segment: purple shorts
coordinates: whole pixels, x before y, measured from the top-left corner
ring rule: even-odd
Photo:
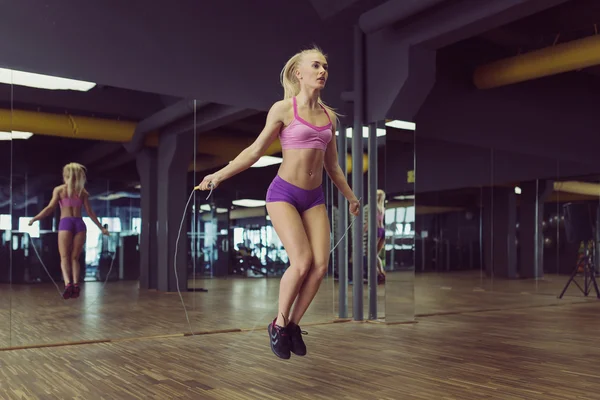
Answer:
[[[377,237],[380,238],[384,238],[385,236],[385,228],[378,228],[377,231]]]
[[[286,202],[294,206],[300,214],[304,213],[306,210],[325,203],[323,189],[320,187],[310,190],[303,189],[284,180],[278,175],[276,175],[268,189],[266,197],[266,202],[277,202],[281,201]]]
[[[87,231],[86,226],[82,218],[78,217],[66,217],[61,219],[60,218],[59,227],[59,231],[70,231],[74,235],[78,233]]]

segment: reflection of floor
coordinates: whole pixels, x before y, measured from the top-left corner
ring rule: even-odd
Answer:
[[[102,292],[102,283],[88,282],[85,286],[80,299],[63,301],[53,285],[13,285],[11,297],[9,288],[0,292],[0,347],[163,335],[180,335],[190,332],[178,294],[137,290],[137,282],[109,282]],[[595,301],[591,298],[585,299],[573,285],[561,301],[556,298],[566,281],[566,277],[552,277],[543,281],[513,281],[481,279],[477,273],[427,274],[414,276],[411,272],[388,273],[387,284],[378,286],[378,315],[391,322],[411,321],[414,317],[423,318],[433,314],[543,306],[576,302]],[[210,289],[207,293],[197,292],[182,292],[188,311],[192,330],[198,332],[233,329],[262,329],[277,313],[278,279],[249,279],[234,278],[197,280],[194,285]],[[339,284],[327,278],[302,323],[306,326],[335,320],[338,312],[337,304]],[[363,285],[363,316],[369,317],[368,286]],[[352,319],[353,285],[348,286],[348,316]]]
[[[596,371],[600,350],[594,345],[600,326],[599,303],[583,304],[432,317],[423,319],[418,324],[385,326],[378,324],[344,323],[313,327],[305,338],[309,353],[305,358],[293,357],[288,361],[278,360],[270,351],[264,329],[254,332],[146,340],[27,350],[2,353],[3,372],[8,377],[0,388],[0,398],[12,399],[84,398],[89,399],[254,399],[508,399],[549,400],[598,398],[600,386]]]

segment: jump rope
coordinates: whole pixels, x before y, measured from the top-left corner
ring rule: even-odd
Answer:
[[[190,201],[192,200],[194,194],[197,189],[193,189],[187,201],[180,224],[175,247],[173,268],[176,280],[177,289],[184,311],[191,335],[194,336],[194,334],[189,317],[187,309],[180,288],[179,279],[176,266],[176,263],[178,251],[178,246]],[[42,259],[34,243],[33,242],[31,234],[27,232],[30,239],[30,243],[37,257],[48,276],[56,288],[61,299],[64,300],[63,295],[58,285],[50,273]],[[84,311],[86,311],[97,302],[107,283],[114,265],[114,261],[116,257],[116,250],[112,256],[110,267],[99,294],[95,299]],[[334,245],[329,254],[333,253],[333,252],[345,237],[356,220],[356,217],[354,217],[337,243]],[[254,331],[255,328],[258,323],[269,311],[266,311],[255,323],[250,332]],[[214,187],[211,182],[209,185],[210,191],[206,199],[207,201],[212,194]],[[361,198],[359,198],[359,204],[360,202]]]
[[[173,267],[176,280],[177,289],[184,311],[191,335],[194,336],[194,334],[186,307],[180,288],[176,264],[178,249],[178,245],[189,204],[192,199],[197,187],[195,187],[190,194],[186,204],[180,224],[178,235],[176,241]],[[333,253],[333,252],[345,237],[357,218],[354,217],[339,240],[331,250],[329,254]],[[214,185],[210,182],[208,186],[210,191],[205,200],[209,199],[214,189]],[[258,323],[270,310],[263,314],[255,323],[253,327],[249,332],[253,332]],[[362,198],[359,198],[359,205]],[[278,304],[277,300],[276,304]]]

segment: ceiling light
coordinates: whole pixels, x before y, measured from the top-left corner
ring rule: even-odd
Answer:
[[[33,133],[29,132],[13,131],[11,132],[0,132],[0,140],[6,140],[4,141],[11,140],[23,139],[25,140],[33,136]]]
[[[204,211],[209,212],[211,211],[211,206],[208,204],[204,204],[200,206],[200,212]],[[218,214],[227,213],[229,209],[225,208],[217,208],[216,211]]]
[[[517,186],[517,187],[514,188],[515,194],[520,194],[522,193],[521,188]]]
[[[258,207],[267,205],[265,200],[245,199],[239,199],[241,200],[235,200],[231,203],[237,206],[248,207]]]
[[[405,121],[399,120],[391,120],[393,121],[386,122],[386,126],[388,126],[394,128],[408,130],[416,130],[416,124],[412,122]]]
[[[117,193],[113,193],[106,195],[100,195],[91,197],[92,200],[97,200],[106,201],[117,200],[123,198],[140,198],[140,195],[135,193],[121,192],[115,192]]]
[[[0,68],[0,83],[32,87],[40,89],[57,90],[67,90],[88,91],[97,85],[95,83],[89,82],[57,77],[8,69]]]
[[[283,159],[279,157],[267,156],[262,156],[258,161],[251,166],[253,168],[259,168],[282,163]]]
[[[401,200],[414,200],[415,196],[413,195],[401,195],[399,196],[395,196],[394,199]]]
[[[369,127],[367,126],[363,126],[362,129],[362,137],[364,138],[368,138],[369,136]],[[377,128],[376,131],[376,135],[377,137],[381,137],[386,135],[386,130],[382,128]],[[349,127],[350,128],[346,128],[346,137],[348,138],[352,138],[352,136],[353,128]],[[336,132],[336,136],[339,136],[339,132],[337,130]]]

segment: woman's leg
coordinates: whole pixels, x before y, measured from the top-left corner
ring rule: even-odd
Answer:
[[[385,237],[381,238],[379,238],[377,245],[377,266],[379,274],[385,277],[385,270],[384,270],[382,261],[379,255],[385,244]]]
[[[312,254],[310,244],[306,233],[304,229],[303,222],[295,207],[288,203],[284,202],[269,202],[267,205],[267,210],[272,222],[273,226],[285,249],[290,261],[290,266],[286,271],[280,281],[279,300],[279,309],[276,324],[282,327],[286,326],[289,319],[289,312],[298,292],[312,265]]]
[[[289,312],[300,288],[307,275],[312,263],[312,255],[310,245],[301,218],[295,207],[285,201],[267,202],[267,209],[275,230],[283,244],[290,261],[290,265],[280,280],[278,317],[268,325],[268,330],[271,348],[274,354],[283,359],[289,359],[291,355],[291,338],[286,325],[289,319]]]
[[[81,270],[79,259],[81,255],[86,239],[86,232],[82,231],[77,233],[74,237],[73,242],[73,246],[71,254],[71,263],[73,272],[74,290],[72,297],[77,298],[79,295],[79,286]]]
[[[72,242],[73,235],[70,230],[59,230],[58,235],[58,244],[61,262],[61,268],[65,285],[65,289],[62,295],[63,299],[68,299],[72,297],[73,290],[71,277],[70,254]]]
[[[330,248],[330,227],[325,204],[320,204],[305,211],[302,216],[303,221],[313,255],[312,266],[300,290],[290,317],[290,321],[297,326],[314,298],[327,271],[329,262]]]
[[[59,230],[58,235],[58,241],[59,251],[61,262],[61,268],[65,285],[72,283],[71,278],[70,253],[73,235],[71,231],[63,230]]]

